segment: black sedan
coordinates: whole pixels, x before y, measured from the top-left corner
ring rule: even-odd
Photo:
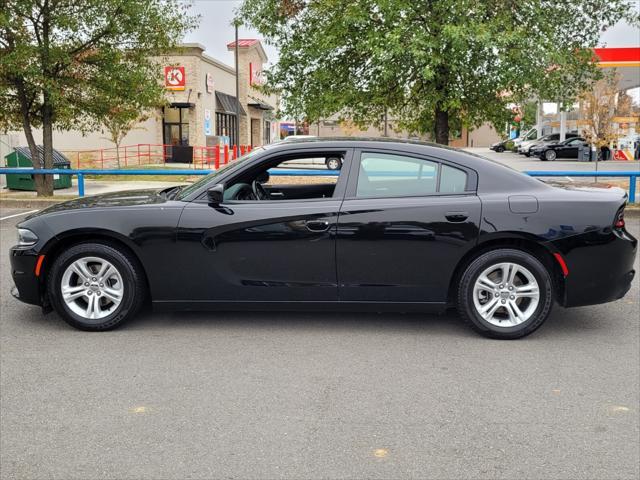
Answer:
[[[573,138],[569,138],[561,142],[545,144],[533,147],[531,154],[539,158],[544,161],[553,161],[559,158],[579,159],[578,158],[580,147],[589,146],[585,139],[581,137],[577,137]]]
[[[248,155],[187,187],[134,191],[76,199],[39,211],[18,225],[19,244],[10,250],[15,296],[25,302],[56,310],[70,325],[85,330],[108,330],[135,316],[146,300],[156,309],[200,310],[221,309],[364,309],[402,311],[423,310],[440,312],[455,305],[466,322],[483,335],[510,340],[534,332],[547,318],[555,301],[566,307],[606,303],[623,297],[630,287],[638,242],[625,229],[623,214],[627,198],[621,189],[557,188],[476,155],[424,143],[344,139],[310,139],[257,148]],[[300,176],[303,172],[277,167],[294,159],[340,157],[344,167],[339,171],[318,170],[323,176]],[[298,175],[296,182],[286,180],[291,174]]]
[[[489,148],[494,151],[498,153],[503,153],[506,149],[507,143],[511,142],[513,140],[509,139],[507,139],[499,142],[493,143]]]

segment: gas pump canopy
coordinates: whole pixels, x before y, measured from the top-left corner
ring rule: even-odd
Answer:
[[[598,67],[605,69],[616,69],[620,76],[618,87],[620,91],[626,90],[640,86],[640,48],[634,47],[624,47],[620,48],[595,48],[594,52],[598,59]]]

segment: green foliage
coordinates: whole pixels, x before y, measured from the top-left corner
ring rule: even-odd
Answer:
[[[267,88],[282,93],[284,114],[313,121],[338,113],[360,124],[378,125],[386,107],[392,117],[399,120],[399,126],[418,133],[434,132],[437,111],[448,113],[452,128],[457,121],[465,126],[476,126],[489,119],[502,129],[506,106],[537,96],[556,100],[571,99],[598,75],[589,49],[596,45],[601,31],[631,13],[626,0],[576,0],[569,2],[550,0],[246,0],[237,15],[280,48],[280,62],[266,72]]]
[[[140,112],[162,101],[161,70],[152,58],[174,48],[198,18],[188,15],[188,5],[178,0],[1,0],[0,21],[0,130],[23,129],[31,146],[34,141],[32,128],[42,127],[46,166],[50,163],[51,128],[88,130],[95,129],[107,119],[120,114],[130,118],[132,112]]]

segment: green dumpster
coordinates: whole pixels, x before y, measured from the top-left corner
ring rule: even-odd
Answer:
[[[5,156],[5,163],[8,168],[33,168],[32,156],[29,147],[15,147],[14,152]],[[34,177],[34,175],[27,173],[22,174],[7,174],[7,188],[13,190],[21,190],[36,191]],[[61,153],[54,149],[53,152],[53,168],[58,169],[70,169],[70,161]],[[54,189],[70,188],[72,185],[71,175],[54,175]],[[37,146],[41,164],[43,166],[43,146]]]

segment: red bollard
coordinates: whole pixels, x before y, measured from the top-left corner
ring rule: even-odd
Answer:
[[[247,152],[251,152],[252,151],[252,147],[253,146],[249,145],[247,147]]]
[[[243,156],[245,153],[245,147],[246,146],[242,145],[240,147],[240,156]]]
[[[215,147],[215,159],[214,163],[215,169],[219,169],[220,165],[220,147],[219,145]]]
[[[225,144],[224,147],[224,163],[225,165],[228,164],[229,160],[229,145]]]
[[[232,159],[234,160],[237,159],[238,154],[237,156],[238,150],[237,145],[234,144],[233,147],[233,155]]]

